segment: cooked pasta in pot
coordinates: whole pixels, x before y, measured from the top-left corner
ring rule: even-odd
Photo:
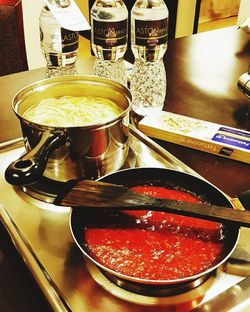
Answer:
[[[22,117],[32,122],[39,123],[39,124],[58,127],[83,126],[107,122],[115,118],[121,113],[121,109],[112,101],[106,98],[90,96],[65,96],[60,98],[50,98],[43,100],[39,103],[31,106],[24,113]]]

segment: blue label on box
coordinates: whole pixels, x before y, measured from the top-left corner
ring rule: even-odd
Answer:
[[[250,133],[239,130],[227,128],[225,127],[221,127],[211,140],[215,141],[220,142],[220,143],[227,144],[232,146],[239,147],[243,149],[250,150]]]
[[[235,135],[238,135],[242,137],[242,138],[246,138],[250,139],[250,132],[243,131],[238,129],[233,129],[224,127],[220,127],[218,131],[221,131]]]

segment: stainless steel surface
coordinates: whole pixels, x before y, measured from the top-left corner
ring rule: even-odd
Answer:
[[[42,80],[34,83],[22,89],[13,99],[13,109],[20,121],[26,149],[27,153],[11,167],[14,172],[9,178],[13,180],[13,174],[16,178],[16,184],[20,183],[29,184],[24,182],[28,176],[32,179],[42,174],[45,166],[44,176],[57,181],[65,181],[71,179],[86,177],[95,178],[118,169],[122,166],[126,159],[128,152],[128,132],[129,114],[131,103],[131,95],[128,89],[121,85],[108,79],[91,76],[68,76]],[[121,109],[120,115],[108,122],[76,127],[71,126],[59,127],[47,126],[35,123],[23,118],[23,114],[29,107],[38,103],[43,99],[54,98],[59,98],[66,95],[75,96],[92,96],[103,97],[111,100],[117,104]],[[49,155],[48,162],[44,156],[44,145],[48,149]],[[18,173],[21,177],[17,178]]]
[[[86,261],[75,245],[71,236],[69,226],[69,217],[70,209],[55,206],[35,199],[24,193],[20,188],[9,185],[4,178],[4,172],[9,163],[21,155],[25,148],[18,143],[15,144],[8,147],[6,143],[0,154],[0,169],[1,177],[0,216],[6,228],[9,232],[17,249],[52,307],[56,311],[86,311],[90,312],[105,311],[123,312],[156,311],[166,311],[170,303],[176,305],[176,298],[168,298],[142,297],[129,293],[124,298],[117,294],[118,290],[110,283],[105,286],[102,281],[98,284],[89,274]],[[157,144],[150,144],[151,140],[145,140],[146,145],[136,138],[137,133],[132,131],[130,137],[134,158],[129,161],[134,166],[145,166],[169,168],[176,168],[187,173],[193,171],[160,147],[157,154]],[[214,281],[210,283],[202,302],[204,302],[243,279],[243,276],[233,275],[219,271]],[[185,294],[181,294],[181,300],[188,300]]]
[[[250,276],[223,292],[215,298],[214,298],[203,304],[199,307],[193,310],[196,312],[201,311],[211,312],[214,311],[226,312],[231,311],[249,311],[250,301]]]

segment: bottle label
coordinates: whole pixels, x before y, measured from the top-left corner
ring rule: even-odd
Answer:
[[[79,41],[79,33],[62,28],[61,27],[61,32],[62,48],[62,52],[65,53],[72,52],[78,49]]]
[[[42,48],[45,54],[50,66],[65,66],[74,63],[77,55],[79,33],[74,31],[69,30],[62,28],[58,25],[54,25],[40,24],[40,40]]]
[[[118,22],[106,22],[93,20],[93,32],[92,37],[94,45],[95,44],[103,47],[104,48],[109,48],[118,46],[123,45],[127,43],[127,38],[128,20],[126,19]]]
[[[165,19],[153,21],[149,21],[135,20],[135,44],[138,45],[146,46],[146,47],[150,48],[154,47],[158,45],[167,43],[168,37],[168,20],[166,17]]]

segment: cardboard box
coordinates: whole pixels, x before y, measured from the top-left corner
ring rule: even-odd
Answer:
[[[145,116],[139,123],[139,129],[145,134],[151,137],[163,140],[199,150],[214,154],[220,156],[244,162],[250,164],[250,132],[230,127],[193,118],[172,113],[162,111],[152,116]]]

